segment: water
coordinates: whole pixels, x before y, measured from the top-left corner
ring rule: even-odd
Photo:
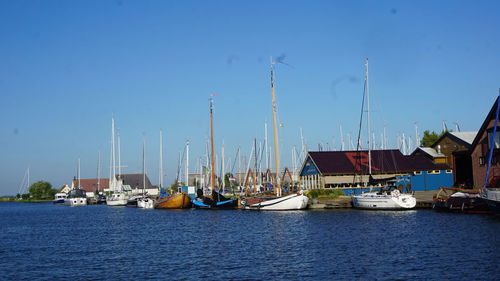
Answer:
[[[431,210],[405,211],[397,212],[346,210],[279,212],[220,211],[200,210],[164,211],[102,206],[71,207],[23,203],[0,203],[0,280],[121,280],[140,279],[163,280],[466,280],[500,280],[500,219],[492,216],[438,213]]]

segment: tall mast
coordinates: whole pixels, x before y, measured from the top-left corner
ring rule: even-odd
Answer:
[[[225,164],[224,157],[225,159],[224,150],[224,140],[222,140],[221,157],[221,167],[222,185],[222,190],[224,190],[225,186]]]
[[[274,89],[274,81],[273,62],[271,57],[270,73],[271,71],[271,87],[272,101],[273,123],[274,144],[275,158],[275,163],[276,189],[275,193],[276,191],[277,196],[281,196],[281,188],[279,180],[279,152],[278,143],[277,120],[277,108]]]
[[[189,186],[188,179],[189,181],[189,140],[186,140],[186,157],[185,174],[185,185],[188,186]]]
[[[367,138],[368,144],[367,142],[368,148],[368,158],[369,174],[370,176],[372,172],[371,161],[371,147],[370,143],[371,133],[371,117],[369,93],[369,86],[368,65],[368,58],[366,58],[365,63],[365,83],[367,103],[368,128],[368,134]]]
[[[160,147],[159,172],[159,181],[160,189],[163,188],[163,151],[163,134],[161,128],[160,131]]]
[[[77,174],[78,185],[78,189],[80,189],[80,158],[78,158],[78,162],[76,163],[78,163]]]
[[[99,150],[98,152],[98,157],[97,174],[97,190],[99,193],[100,189],[100,174],[101,158],[101,154]]]
[[[117,136],[118,140],[117,138],[118,144],[117,142],[118,148],[117,146],[118,150],[118,174],[121,178],[122,173],[121,170],[121,138],[119,132]]]
[[[145,151],[146,141],[144,137],[143,142],[143,146],[142,155],[143,161],[142,165],[143,181],[143,196],[145,193],[146,177],[146,173],[145,168],[146,170],[145,164],[146,166],[145,157]]]
[[[110,186],[113,192],[114,191],[115,191],[116,186],[115,182],[116,178],[116,160],[115,141],[115,121],[113,116],[112,120],[112,124],[111,141],[111,172],[112,170],[110,181]]]
[[[211,169],[210,167],[211,173],[211,187],[212,193],[215,189],[215,180],[214,167],[215,165],[214,160],[215,162],[214,145],[213,126],[213,98],[210,98],[210,134],[211,154]]]
[[[265,137],[264,141],[265,149],[265,162],[266,160],[265,167],[266,172],[269,167],[268,147],[268,135],[267,124],[267,120],[266,120],[264,125],[265,129]]]

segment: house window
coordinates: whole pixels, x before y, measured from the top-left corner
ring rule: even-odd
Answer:
[[[414,175],[420,175],[423,173],[420,171],[414,171]]]
[[[485,164],[485,157],[479,157],[479,165],[484,166]]]
[[[451,174],[453,172],[451,171],[453,170],[450,169],[446,170],[447,175],[448,174]]]
[[[428,171],[427,175],[428,174],[440,174],[441,171],[437,170],[431,170],[433,171]]]

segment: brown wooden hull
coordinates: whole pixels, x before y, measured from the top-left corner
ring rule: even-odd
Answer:
[[[186,194],[181,192],[182,193],[178,193],[165,197],[159,199],[155,202],[154,207],[156,209],[179,209],[190,208],[191,206],[191,201],[190,197]]]

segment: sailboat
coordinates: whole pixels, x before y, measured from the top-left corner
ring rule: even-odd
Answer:
[[[80,188],[80,159],[78,159],[77,176],[77,186],[75,187],[73,182],[73,187],[70,191],[68,195],[64,200],[64,205],[69,206],[86,206],[87,204],[86,192]]]
[[[488,206],[493,213],[500,216],[500,188],[488,188],[487,186],[493,155],[493,151],[498,148],[497,141],[497,130],[499,118],[500,108],[500,89],[499,91],[499,95],[497,99],[497,106],[494,125],[491,133],[492,135],[489,145],[489,150],[487,166],[486,174],[484,182],[482,189],[483,191],[483,195],[482,199],[488,204]]]
[[[115,122],[113,117],[112,119],[112,130],[111,153],[111,172],[109,184],[109,188],[112,193],[106,197],[106,204],[109,206],[126,206],[128,201],[129,197],[128,193],[124,191],[123,186],[123,181],[121,178],[117,178],[116,171],[116,164],[115,141]]]
[[[153,199],[148,196],[145,191],[146,181],[145,161],[145,141],[144,139],[143,146],[143,191],[141,196],[136,200],[138,209],[139,208],[149,209],[153,209],[154,205]]]
[[[213,124],[213,98],[210,98],[210,141],[211,147],[210,172],[211,192],[211,196],[204,196],[203,187],[197,190],[197,197],[192,202],[194,207],[200,209],[234,209],[238,208],[238,200],[225,197],[216,191],[215,184],[215,160],[214,147]]]
[[[168,195],[163,193],[163,160],[162,133],[160,130],[160,172],[159,170],[160,176],[160,190],[162,190],[162,195],[154,202],[153,207],[156,209],[183,209],[191,207],[191,199],[186,193],[182,192],[178,192],[174,194]]]
[[[307,208],[308,198],[302,191],[285,196],[282,196],[282,192],[279,180],[279,154],[278,145],[277,122],[277,109],[274,88],[274,74],[273,65],[274,63],[271,58],[270,70],[271,78],[272,111],[273,113],[273,123],[274,143],[276,178],[274,191],[275,190],[276,197],[259,197],[247,198],[241,202],[242,205],[245,210],[273,211],[292,210],[299,210]]]
[[[380,190],[367,192],[357,195],[353,195],[352,198],[353,207],[363,209],[388,210],[411,209],[416,206],[416,200],[414,196],[410,194],[403,194],[393,186],[386,186]],[[371,134],[370,115],[369,90],[368,77],[368,58],[365,61],[365,74],[364,97],[367,101],[368,125],[368,172],[371,178],[371,151],[370,138]],[[358,139],[358,150],[359,148],[359,141]]]

